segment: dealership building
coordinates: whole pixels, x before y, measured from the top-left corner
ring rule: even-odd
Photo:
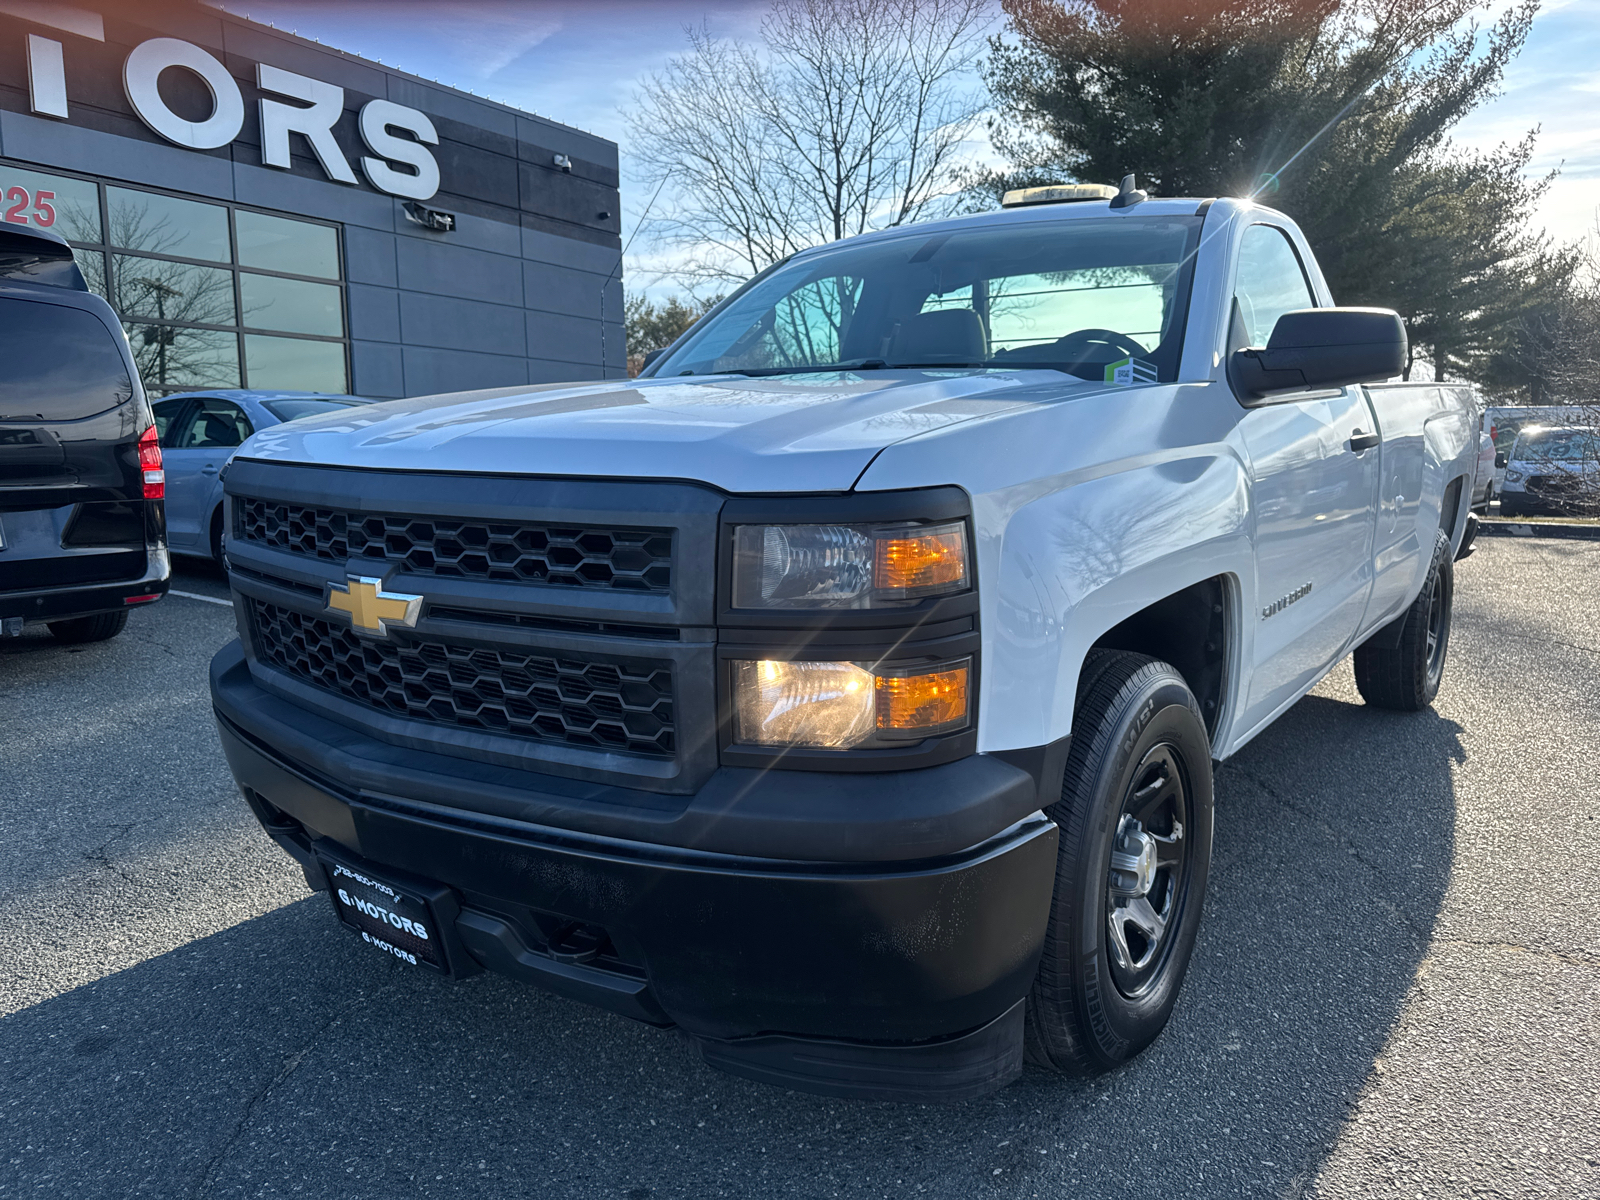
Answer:
[[[151,395],[199,388],[250,387],[397,396],[624,375],[617,147],[607,140],[195,3],[128,5],[0,0],[0,219],[54,229],[70,241],[87,282],[119,313]]]

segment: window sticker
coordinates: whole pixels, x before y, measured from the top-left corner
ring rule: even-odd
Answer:
[[[1130,386],[1157,382],[1158,376],[1157,367],[1151,362],[1129,356],[1106,365],[1104,377],[1105,382],[1121,386]]]

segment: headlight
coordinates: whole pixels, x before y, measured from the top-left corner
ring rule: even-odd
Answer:
[[[1515,470],[1508,470],[1505,476],[1505,480],[1509,482],[1521,482],[1524,477],[1522,472]]]
[[[969,721],[970,659],[913,669],[875,668],[849,662],[742,661],[734,663],[735,741],[756,745],[848,749],[874,740],[901,743],[963,728]]]
[[[955,522],[933,526],[783,525],[744,525],[734,529],[733,604],[737,608],[858,609],[961,591],[970,586],[965,524]]]

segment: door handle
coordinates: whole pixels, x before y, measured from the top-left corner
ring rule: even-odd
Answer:
[[[212,464],[206,464],[202,469],[202,474],[209,476],[215,476],[218,472],[218,468]]]
[[[1347,446],[1352,452],[1359,453],[1378,446],[1381,441],[1381,436],[1376,433],[1368,433],[1356,428],[1352,433]]]

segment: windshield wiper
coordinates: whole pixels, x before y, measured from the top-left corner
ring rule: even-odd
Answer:
[[[888,365],[882,358],[864,358],[837,363],[767,368],[731,369],[714,372],[716,374],[726,374],[750,377],[764,377],[788,374],[828,373],[841,371],[882,369]]]

